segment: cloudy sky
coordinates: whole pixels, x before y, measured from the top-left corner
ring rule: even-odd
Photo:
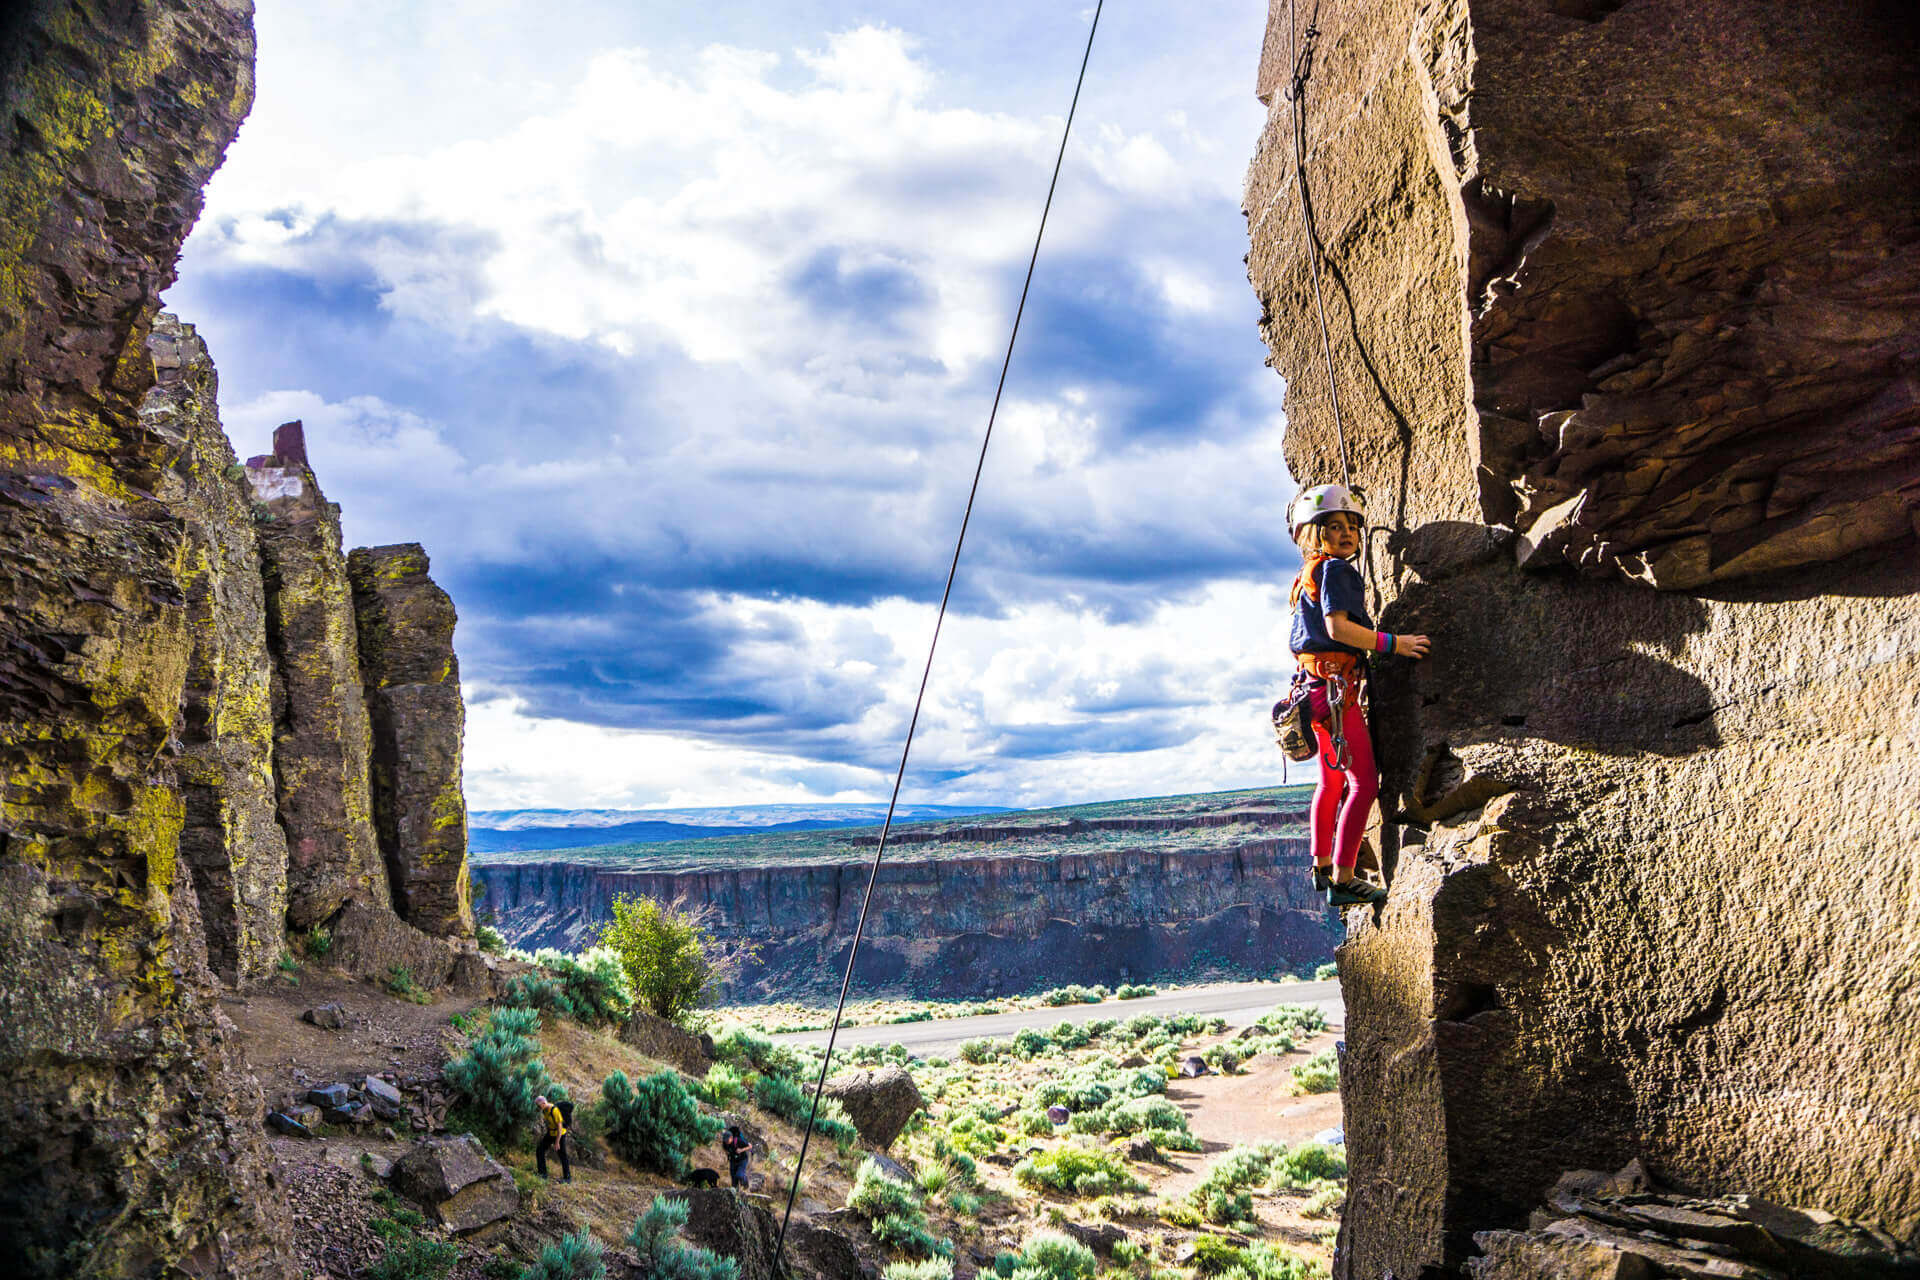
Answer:
[[[213,185],[167,304],[202,329],[220,370],[223,418],[241,456],[262,451],[275,423],[301,417],[322,487],[342,506],[349,545],[420,540],[461,612],[457,639],[469,702],[467,791],[474,807],[627,807],[886,798],[1091,11],[1069,3],[474,1],[455,5],[259,0],[258,103]],[[1252,95],[1266,0],[1117,6],[1104,14],[905,788],[917,801],[1041,804],[1268,784],[1279,774],[1264,715],[1286,666],[1284,585],[1297,565],[1281,516],[1292,487],[1279,452],[1282,381],[1262,363],[1238,196],[1263,113]]]

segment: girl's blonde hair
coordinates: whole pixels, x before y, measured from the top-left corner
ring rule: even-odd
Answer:
[[[1301,526],[1295,534],[1295,542],[1304,554],[1319,554],[1325,551],[1325,531],[1321,522],[1317,520]]]

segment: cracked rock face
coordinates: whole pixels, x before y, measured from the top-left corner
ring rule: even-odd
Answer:
[[[232,1049],[208,969],[195,877],[182,864],[183,803],[176,782],[176,738],[196,656],[189,630],[192,567],[209,553],[180,515],[158,500],[181,441],[141,417],[140,403],[156,379],[146,337],[181,241],[200,210],[200,187],[217,165],[251,99],[253,42],[248,6],[207,0],[158,0],[140,7],[32,0],[0,16],[0,602],[0,1087],[9,1109],[0,1133],[0,1265],[21,1276],[145,1276],[167,1268],[205,1276],[277,1276],[289,1270],[285,1228],[257,1210],[272,1192],[256,1124],[262,1101]]]
[[[1907,6],[1658,0],[1325,0],[1305,103],[1312,199],[1349,454],[1375,514],[1367,577],[1384,628],[1433,636],[1432,660],[1382,663],[1373,695],[1391,899],[1378,917],[1351,912],[1343,961],[1350,1182],[1338,1274],[1452,1274],[1477,1253],[1474,1233],[1519,1228],[1565,1169],[1616,1166],[1634,1156],[1690,1194],[1745,1192],[1864,1223],[1910,1245],[1920,1236],[1920,1180],[1920,1132],[1906,1065],[1920,1058],[1920,1020],[1911,1017],[1920,785],[1920,559],[1915,546],[1920,250],[1914,15]],[[1275,5],[1259,85],[1271,118],[1248,177],[1249,265],[1275,367],[1289,379],[1287,461],[1302,484],[1339,478],[1339,461],[1293,174],[1289,7]]]
[[[241,985],[269,977],[282,950],[286,909],[287,844],[276,817],[273,765],[272,662],[266,646],[265,605],[248,486],[216,414],[217,378],[204,344],[191,326],[163,312],[148,341],[159,380],[142,405],[142,417],[155,431],[177,441],[178,452],[161,496],[186,518],[188,535],[182,571],[191,648],[180,732],[179,781],[184,817],[179,850],[195,881],[210,964],[229,985]]]
[[[471,936],[474,929],[467,861],[467,821],[462,780],[463,706],[453,639],[456,616],[451,598],[429,578],[429,559],[419,543],[355,549],[347,559],[356,617],[360,665],[372,729],[372,795],[376,826],[392,889],[395,909],[408,924],[435,935]]]

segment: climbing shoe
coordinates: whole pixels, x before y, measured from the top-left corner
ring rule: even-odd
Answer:
[[[1332,906],[1363,905],[1373,905],[1385,902],[1387,895],[1387,889],[1357,877],[1343,884],[1336,883],[1331,886],[1330,901]]]
[[[1312,873],[1313,886],[1316,893],[1325,898],[1332,890],[1332,876],[1330,867],[1314,866]]]

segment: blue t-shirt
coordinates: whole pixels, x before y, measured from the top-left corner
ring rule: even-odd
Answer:
[[[1366,607],[1363,581],[1357,569],[1346,560],[1329,559],[1322,562],[1317,572],[1320,597],[1318,606],[1303,592],[1293,614],[1289,646],[1293,653],[1314,652],[1339,652],[1362,653],[1366,651],[1331,640],[1327,624],[1327,614],[1344,612],[1350,622],[1371,629],[1374,625]]]

